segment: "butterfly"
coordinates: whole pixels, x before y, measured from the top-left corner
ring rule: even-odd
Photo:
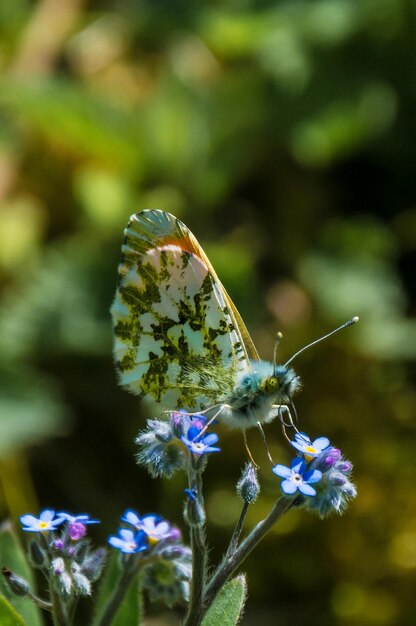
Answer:
[[[145,210],[132,216],[125,230],[121,261],[118,270],[118,285],[114,302],[111,308],[115,335],[114,352],[115,362],[121,384],[130,391],[157,405],[162,410],[213,411],[220,421],[231,427],[243,429],[272,421],[286,408],[300,387],[300,379],[291,367],[261,360],[245,325],[237,310],[196,238],[182,222],[171,214],[158,210]]]

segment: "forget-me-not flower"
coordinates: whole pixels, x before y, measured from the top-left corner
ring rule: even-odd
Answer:
[[[45,509],[40,514],[38,519],[34,515],[28,514],[22,515],[20,518],[24,531],[33,532],[41,532],[54,531],[58,526],[64,522],[64,518],[60,516],[55,517],[55,511],[51,509]]]
[[[186,435],[181,437],[181,439],[191,453],[199,456],[205,454],[220,451],[220,448],[215,446],[218,440],[218,436],[214,433],[207,434],[201,437],[200,436],[201,429],[196,426],[191,426]]]
[[[152,514],[148,514],[141,517],[133,510],[129,509],[122,516],[121,520],[130,524],[138,530],[143,530],[152,544],[162,540],[169,539],[177,539],[178,532],[177,529],[173,528],[169,522],[165,520],[160,516]]]
[[[67,521],[71,523],[81,523],[85,525],[86,524],[96,524],[101,522],[99,520],[95,520],[90,518],[89,514],[81,514],[74,516],[68,513],[64,512],[58,512],[57,515]]]
[[[308,436],[304,433],[297,433],[294,438],[294,440],[290,442],[292,446],[300,452],[308,460],[315,458],[322,453],[322,451],[329,447],[330,443],[329,439],[325,437],[320,437],[316,439],[312,442]]]
[[[142,531],[133,532],[133,530],[122,528],[118,530],[118,536],[109,536],[108,542],[111,546],[119,550],[123,553],[128,554],[137,553],[146,550],[148,547],[147,535]]]
[[[282,491],[287,495],[293,495],[298,492],[304,495],[311,496],[316,495],[316,490],[310,485],[318,482],[322,477],[322,472],[316,469],[308,470],[306,463],[303,459],[296,457],[292,462],[290,468],[279,464],[273,467],[272,471],[277,475],[285,479],[281,483]]]

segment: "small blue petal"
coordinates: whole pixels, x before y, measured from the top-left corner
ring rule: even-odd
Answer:
[[[40,513],[40,520],[45,521],[45,522],[50,521],[54,518],[55,512],[54,510],[46,509]]]
[[[203,436],[203,441],[204,445],[211,446],[216,443],[217,443],[218,439],[218,437],[216,434],[212,433],[213,434],[209,434],[204,437]]]
[[[303,482],[302,484],[301,482],[298,486],[299,491],[305,495],[309,496],[313,496],[316,495],[316,490],[308,484]]]
[[[118,532],[119,536],[126,542],[135,540],[134,539],[134,533],[130,529],[126,529],[122,528],[121,530],[120,528]]]
[[[318,437],[312,444],[312,446],[317,449],[321,451],[322,451],[327,448],[330,444],[330,442],[328,438],[324,437]]]
[[[289,478],[291,475],[291,470],[287,467],[281,464],[278,464],[272,468],[272,471],[277,475],[284,478]]]
[[[298,487],[293,481],[288,480],[284,480],[281,484],[281,487],[284,493],[288,495],[292,495],[297,491]]]
[[[303,477],[305,482],[310,483],[308,484],[315,483],[321,480],[322,476],[322,472],[319,470],[311,470],[307,472],[306,472]]]
[[[186,437],[188,440],[193,441],[200,433],[202,429],[195,426],[191,426],[188,430]]]
[[[136,527],[140,525],[141,519],[137,513],[133,510],[127,509],[129,510],[126,510],[121,518],[121,520],[126,522]]]
[[[295,434],[295,440],[305,444],[307,445],[311,443],[311,440],[307,434],[303,432],[301,432]]]
[[[298,457],[295,457],[291,463],[290,468],[293,471],[302,475],[306,467],[306,464],[304,460]]]

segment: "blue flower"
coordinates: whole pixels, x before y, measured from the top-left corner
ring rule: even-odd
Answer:
[[[171,418],[171,424],[174,432],[178,439],[184,442],[187,447],[189,442],[196,442],[200,435],[207,425],[207,418],[198,414],[190,415],[182,409],[181,411],[172,413]],[[212,451],[220,451],[218,450],[209,450]],[[217,438],[214,443],[219,439]]]
[[[119,550],[123,553],[128,554],[137,553],[146,550],[148,547],[147,535],[142,531],[134,532],[128,529],[122,528],[118,530],[118,536],[109,536],[108,542],[111,546]]]
[[[146,534],[149,539],[150,543],[155,543],[162,540],[165,540],[177,535],[177,531],[170,524],[170,523],[159,516],[150,514],[142,517],[140,527]]]
[[[209,434],[199,437],[201,430],[196,427],[191,427],[188,431],[187,435],[181,437],[182,442],[184,443],[190,452],[199,456],[205,454],[213,452],[219,452],[221,449],[212,445],[218,442],[218,436],[214,433]]]
[[[316,439],[312,442],[308,436],[304,433],[296,433],[294,440],[290,442],[293,447],[297,449],[300,453],[304,455],[307,460],[312,460],[310,459],[315,458],[322,453],[322,451],[329,447],[330,443],[329,439],[325,437],[320,437]]]
[[[59,525],[63,523],[64,518],[59,516],[55,518],[55,511],[50,509],[45,509],[40,514],[38,518],[30,514],[21,515],[20,520],[24,531],[33,532],[46,532],[55,530]]]
[[[307,466],[304,460],[297,457],[292,462],[290,468],[279,464],[274,467],[272,471],[277,475],[285,479],[282,481],[281,486],[283,492],[288,495],[292,495],[299,491],[302,495],[312,496],[316,495],[316,490],[310,485],[317,482],[322,478],[322,472],[318,470],[307,470]]]
[[[129,509],[127,509],[124,513],[121,518],[121,521],[125,522],[133,526],[137,529],[140,529],[141,519],[137,512],[133,510]]]
[[[133,510],[127,509],[121,519],[121,520],[133,526],[138,530],[143,531],[147,536],[151,544],[159,541],[173,538],[177,539],[178,534],[178,530],[172,527],[171,524],[160,516],[152,514],[148,514],[141,517]]]
[[[82,514],[74,516],[68,513],[64,512],[58,512],[57,515],[70,523],[80,523],[85,525],[88,524],[95,524],[100,523],[100,521],[91,519],[90,520],[90,516],[87,514]]]
[[[356,487],[351,480],[352,464],[342,456],[341,452],[336,448],[328,447],[310,463],[310,469],[315,470],[322,471],[323,474],[322,479],[317,488],[317,495],[314,499],[309,499],[303,504],[308,508],[315,511],[322,518],[327,516],[333,512],[340,514],[345,510],[350,500],[356,497],[357,493]]]

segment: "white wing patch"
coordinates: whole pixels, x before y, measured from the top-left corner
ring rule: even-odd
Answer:
[[[120,281],[112,309],[116,339],[114,352],[121,383],[134,393],[144,396],[168,409],[181,408],[189,409],[198,408],[218,402],[232,390],[238,372],[248,369],[246,354],[240,334],[236,328],[221,287],[199,256],[173,244],[156,246],[144,252],[138,247],[143,243],[133,228],[127,228],[123,259],[119,269]]]

